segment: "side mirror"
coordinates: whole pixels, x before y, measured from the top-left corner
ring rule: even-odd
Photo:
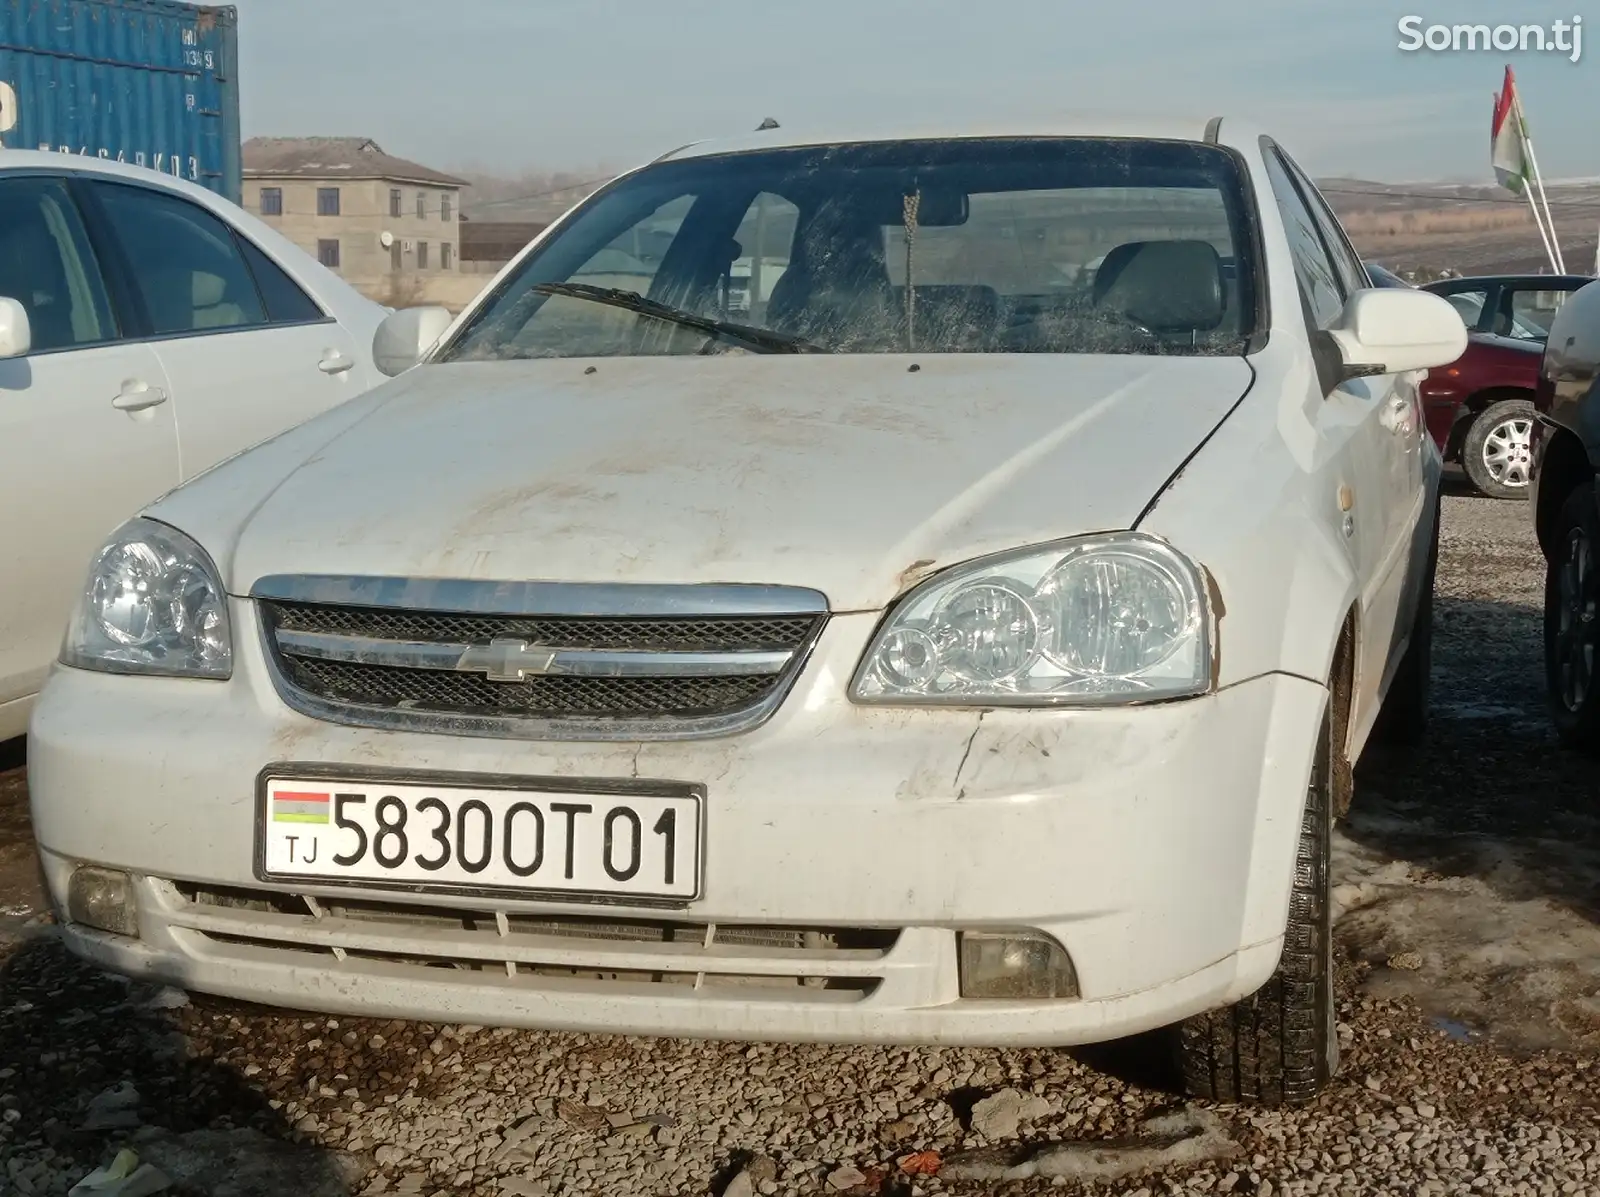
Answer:
[[[1457,310],[1444,299],[1425,290],[1375,289],[1358,290],[1349,299],[1338,323],[1328,334],[1340,352],[1342,378],[1402,373],[1444,366],[1459,358],[1468,345],[1468,332]]]
[[[376,367],[388,377],[398,376],[416,365],[435,344],[454,320],[444,307],[430,306],[400,310],[386,317],[380,325],[374,337],[373,354]]]
[[[26,356],[31,350],[31,324],[26,310],[18,300],[0,297],[0,360]]]

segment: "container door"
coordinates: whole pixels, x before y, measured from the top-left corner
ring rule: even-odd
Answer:
[[[236,202],[240,200],[241,156],[236,58],[238,21],[233,7],[204,7],[161,0],[6,0],[0,4],[0,146],[114,160],[140,166],[200,184]]]
[[[118,245],[129,287],[173,389],[184,477],[192,477],[220,461],[311,418],[360,393],[369,384],[352,335],[331,319],[255,245],[240,237],[218,216],[185,198],[155,189],[96,181],[86,184],[107,235]]]
[[[18,301],[29,316],[32,344],[27,354],[0,362],[0,541],[0,704],[36,693],[54,659],[92,557],[111,531],[179,482],[177,438],[168,384],[155,353],[146,345],[122,340],[105,282],[69,192],[58,179],[0,175],[0,296]]]

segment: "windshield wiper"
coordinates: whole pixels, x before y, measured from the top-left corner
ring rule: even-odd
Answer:
[[[629,311],[651,318],[693,329],[715,338],[738,343],[763,353],[821,353],[830,351],[814,343],[792,335],[697,315],[625,290],[569,282],[536,284],[529,289],[534,293],[583,299]]]

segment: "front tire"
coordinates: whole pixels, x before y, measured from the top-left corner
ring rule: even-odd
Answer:
[[[1535,410],[1531,400],[1511,399],[1493,403],[1475,417],[1465,436],[1461,452],[1462,466],[1473,485],[1486,496],[1499,499],[1521,499],[1527,497],[1532,464],[1531,439]]]
[[[1179,1058],[1186,1090],[1195,1097],[1270,1107],[1303,1105],[1313,1101],[1338,1071],[1331,916],[1332,773],[1333,745],[1330,716],[1325,715],[1318,754],[1308,786],[1283,951],[1276,973],[1260,991],[1230,1007],[1190,1018],[1176,1029]]]
[[[1546,575],[1544,629],[1547,696],[1558,735],[1563,745],[1600,757],[1600,678],[1596,678],[1600,657],[1600,518],[1593,481],[1588,481],[1573,490],[1565,499],[1559,515]]]

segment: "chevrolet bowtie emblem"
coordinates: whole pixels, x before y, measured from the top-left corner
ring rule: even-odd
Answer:
[[[473,645],[462,654],[454,667],[456,671],[482,673],[492,682],[512,683],[525,681],[529,676],[540,676],[548,673],[557,655],[555,651],[515,639],[494,639],[486,645]]]

